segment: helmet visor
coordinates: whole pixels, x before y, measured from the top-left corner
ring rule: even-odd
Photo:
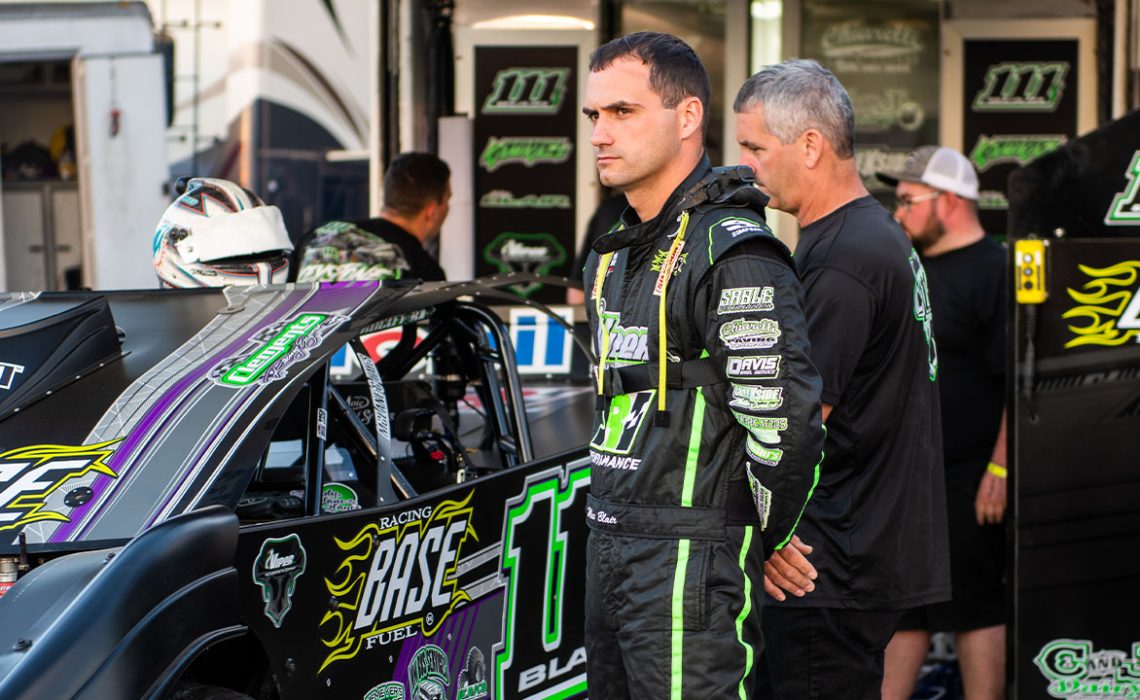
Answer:
[[[292,251],[292,244],[286,231],[280,210],[274,206],[259,206],[222,216],[211,217],[194,223],[193,235],[174,242],[179,254],[185,262],[209,261],[254,255],[271,251]]]

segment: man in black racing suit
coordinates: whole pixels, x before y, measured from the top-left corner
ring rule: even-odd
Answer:
[[[709,78],[690,47],[670,35],[641,33],[611,41],[591,55],[585,112],[594,124],[592,140],[602,182],[625,192],[630,205],[616,228],[596,241],[585,268],[586,307],[599,364],[596,375],[599,408],[590,445],[592,468],[587,516],[590,529],[586,621],[589,694],[599,698],[736,698],[752,696],[752,667],[761,652],[760,613],[764,591],[763,564],[769,553],[787,545],[816,480],[824,437],[820,417],[820,380],[810,360],[801,289],[789,253],[764,223],[764,195],[754,188],[748,168],[712,169],[702,151]]]

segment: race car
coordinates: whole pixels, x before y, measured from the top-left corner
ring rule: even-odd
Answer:
[[[367,282],[259,286],[185,291],[0,294],[0,696],[6,700],[90,698],[264,699],[566,698],[586,695],[583,626],[585,543],[584,505],[589,481],[585,441],[554,456],[535,459],[510,333],[487,303],[507,297],[499,288],[519,281],[506,276],[474,282],[409,285]],[[361,376],[330,380],[330,360],[347,345]],[[382,348],[368,342],[379,334],[394,337]]]

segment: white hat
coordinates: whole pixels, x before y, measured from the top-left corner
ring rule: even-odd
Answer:
[[[901,171],[893,172],[876,172],[876,177],[887,185],[896,186],[899,181],[922,183],[939,190],[953,193],[966,199],[977,200],[979,183],[977,175],[971,163],[959,151],[946,147],[924,146],[909,154]]]

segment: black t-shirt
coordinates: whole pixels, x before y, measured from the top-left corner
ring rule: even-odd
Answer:
[[[992,453],[999,429],[1004,401],[1005,354],[1006,350],[1005,307],[1006,256],[1003,246],[987,237],[968,246],[924,259],[934,316],[934,331],[939,353],[941,406],[944,452],[948,478],[959,476],[980,476]],[[952,467],[966,468],[968,463],[969,475],[951,473]]]
[[[443,270],[435,259],[426,251],[417,238],[396,224],[383,218],[372,218],[355,221],[329,221],[303,236],[294,253],[293,278],[298,281],[334,281],[417,278],[426,281],[442,281],[446,279]]]
[[[804,542],[816,548],[810,559],[819,573],[816,590],[800,599],[790,595],[783,606],[867,609],[904,609],[950,598],[946,513],[936,376],[937,357],[932,339],[928,298],[922,266],[900,227],[876,201],[869,196],[852,201],[802,230],[795,257],[804,286],[813,360],[823,380],[822,400],[832,406],[819,482],[796,531]]]

